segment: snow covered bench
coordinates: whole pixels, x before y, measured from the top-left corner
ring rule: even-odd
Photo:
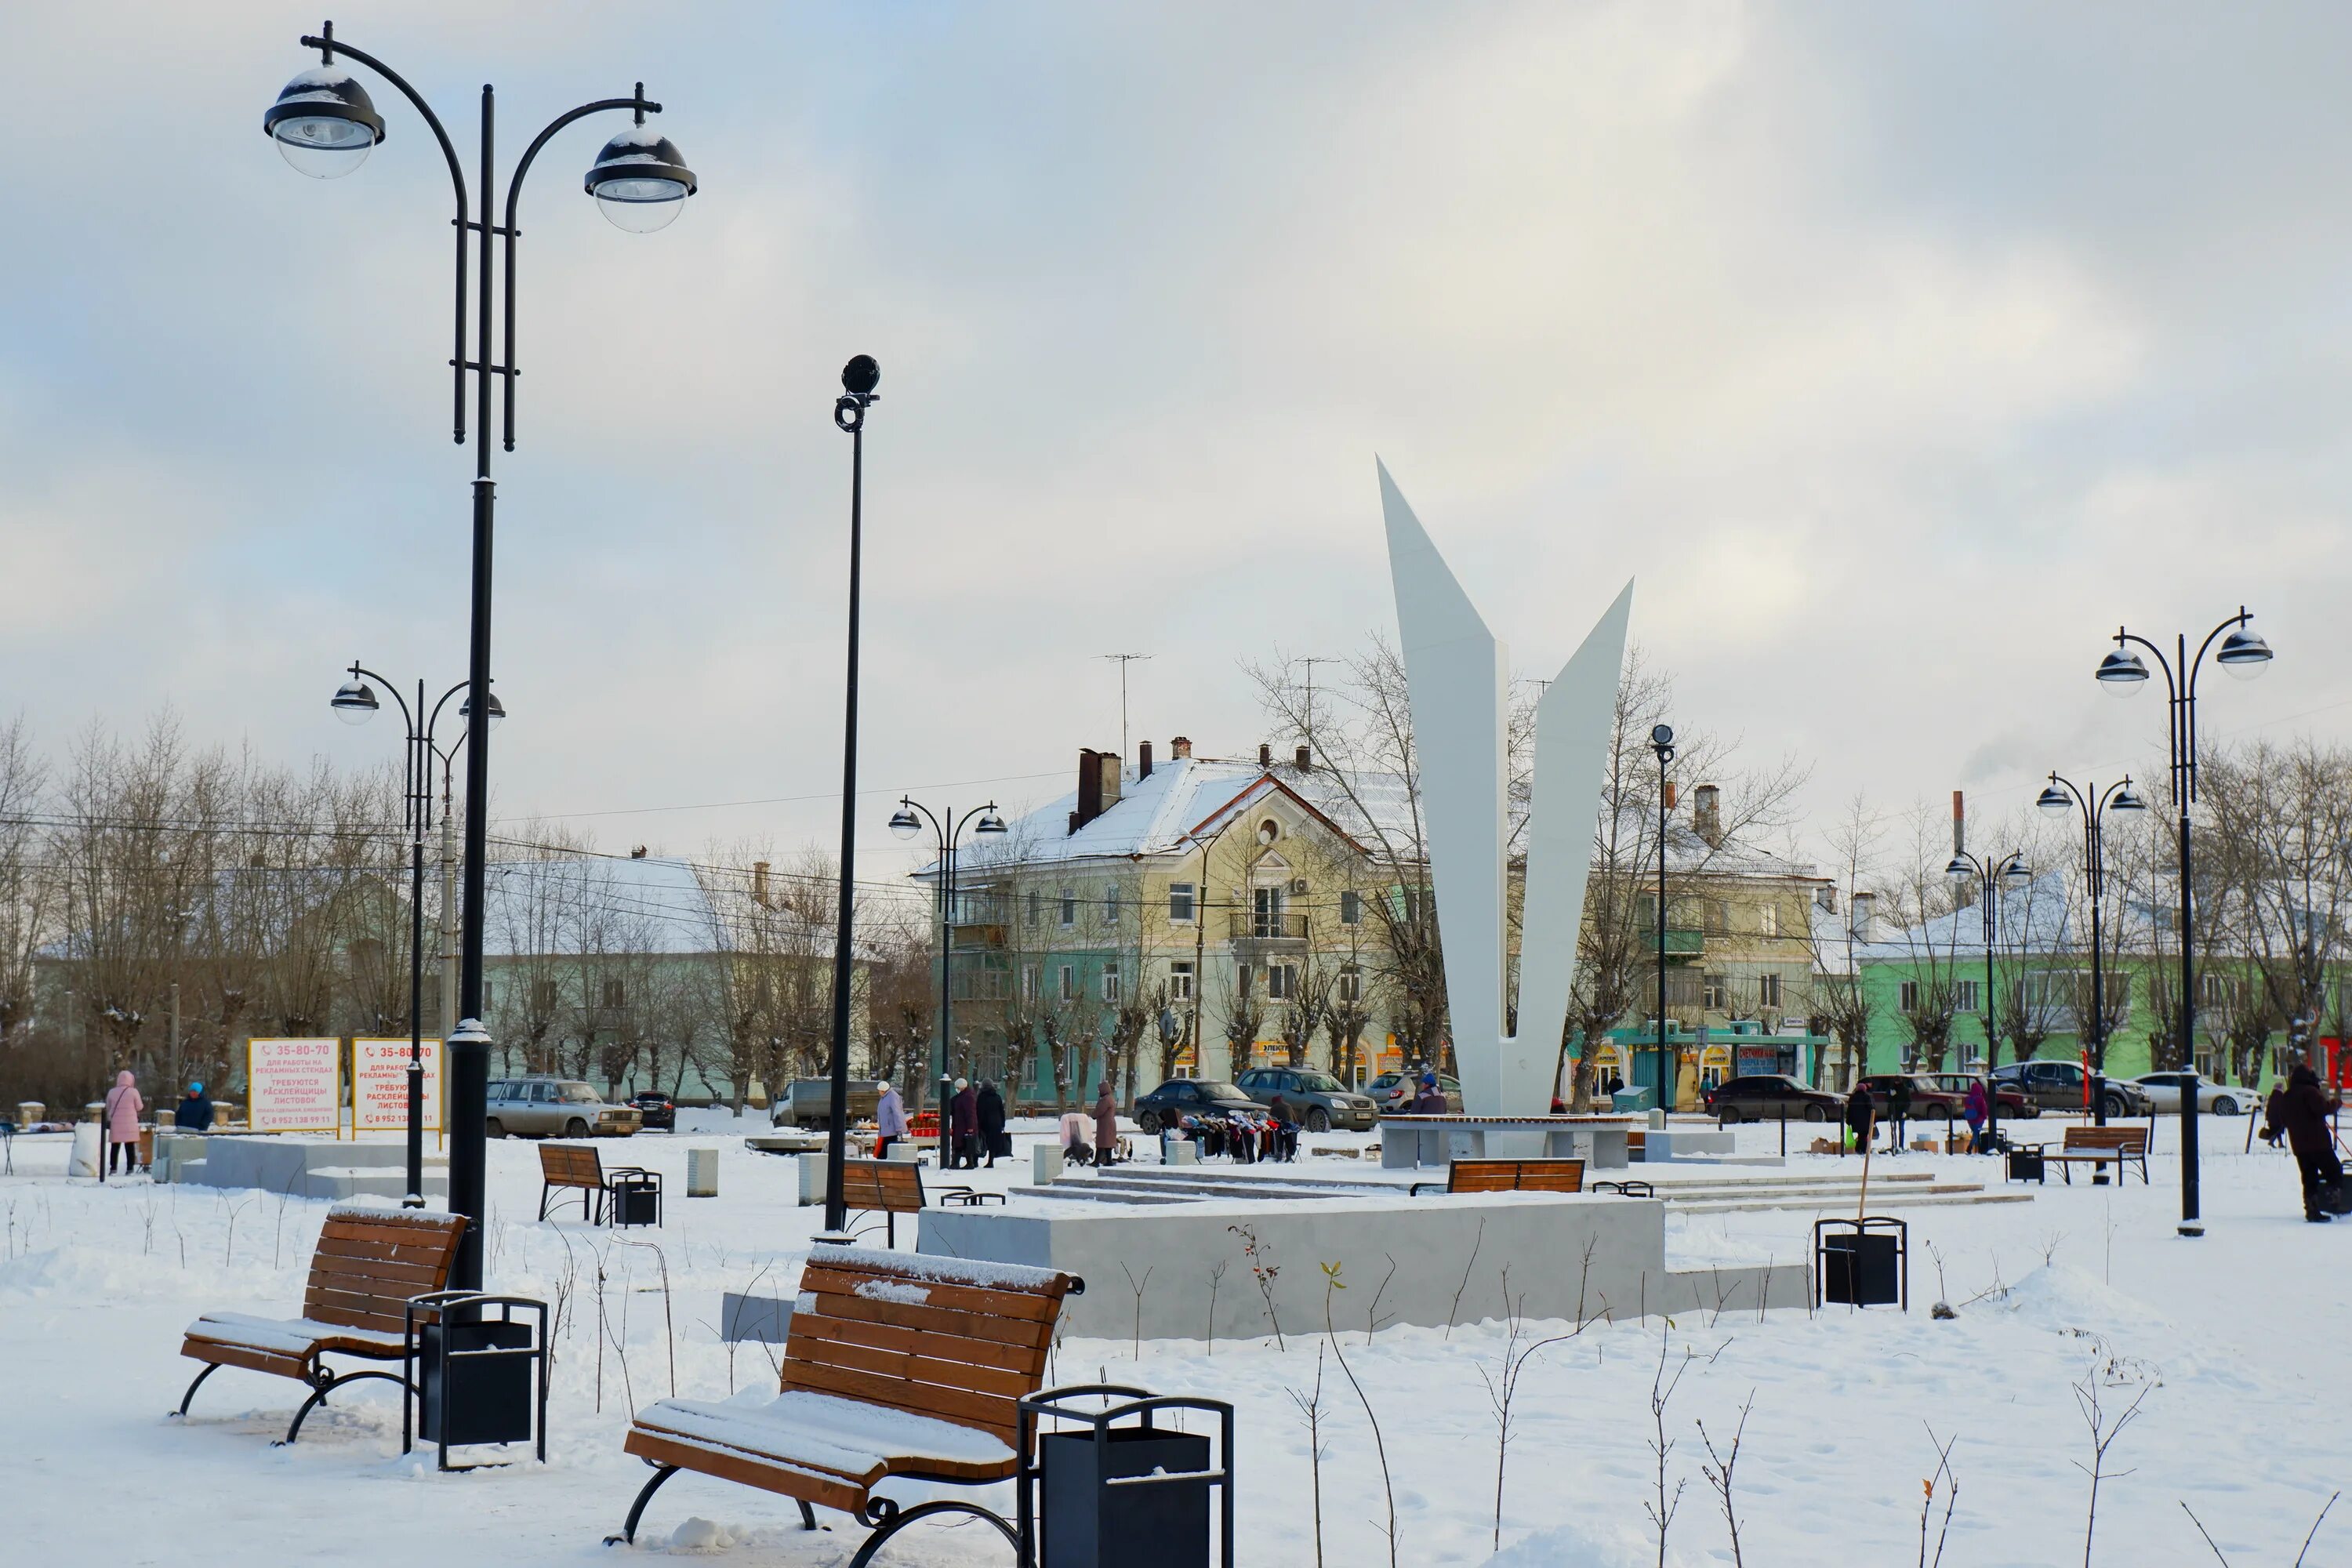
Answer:
[[[186,1329],[181,1354],[206,1363],[189,1386],[174,1415],[183,1418],[198,1386],[224,1364],[294,1379],[311,1388],[281,1442],[293,1443],[307,1415],[334,1386],[375,1377],[409,1386],[404,1375],[383,1371],[335,1372],[321,1360],[330,1354],[377,1361],[404,1361],[406,1304],[412,1298],[443,1290],[467,1223],[464,1216],[407,1210],[338,1206],[331,1211],[314,1253],[299,1318],[279,1319],[233,1312],[207,1313]]]
[[[1582,1192],[1585,1163],[1581,1158],[1479,1159],[1457,1158],[1450,1163],[1444,1190],[1449,1194],[1524,1191],[1575,1194]],[[1408,1188],[1409,1195],[1416,1195],[1423,1186],[1434,1186],[1434,1183],[1414,1183]]]
[[[1017,1401],[1038,1392],[1065,1296],[1084,1292],[1083,1280],[1048,1268],[841,1247],[819,1247],[804,1265],[775,1399],[762,1402],[668,1400],[637,1413],[624,1448],[656,1468],[608,1544],[633,1541],[647,1500],[678,1469],[691,1470],[793,1497],[807,1529],[816,1529],[813,1503],[848,1512],[874,1531],[851,1562],[862,1568],[888,1536],[920,1516],[956,1511],[986,1520],[1021,1548],[1006,1521],[973,1503],[940,1500],[903,1510],[872,1489],[889,1476],[977,1486],[1016,1477],[1021,1425]]]

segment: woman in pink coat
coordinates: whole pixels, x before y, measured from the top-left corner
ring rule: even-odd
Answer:
[[[139,1120],[144,1107],[131,1069],[119,1071],[115,1083],[105,1100],[105,1118],[111,1146],[107,1165],[110,1173],[119,1160],[125,1173],[135,1172],[138,1167]]]

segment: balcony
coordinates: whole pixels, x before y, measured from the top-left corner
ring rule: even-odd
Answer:
[[[1236,912],[1228,916],[1228,938],[1234,941],[1306,941],[1307,921],[1304,914],[1265,912]]]
[[[1665,952],[1669,960],[1699,958],[1704,955],[1706,932],[1696,928],[1675,928],[1669,926],[1665,933]],[[1643,924],[1640,929],[1640,940],[1645,951],[1655,951],[1657,937],[1655,925]]]

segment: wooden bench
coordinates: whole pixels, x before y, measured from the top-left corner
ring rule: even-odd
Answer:
[[[2148,1135],[2147,1128],[2115,1126],[2083,1126],[2066,1128],[2060,1152],[2041,1152],[2045,1163],[2057,1163],[2067,1184],[2071,1184],[2071,1164],[2079,1163],[2098,1166],[2114,1163],[2120,1173],[2130,1163],[2137,1163],[2145,1185],[2149,1181],[2147,1159]]]
[[[577,1189],[581,1194],[583,1220],[604,1225],[609,1212],[617,1214],[617,1204],[611,1202],[621,1188],[650,1188],[656,1194],[656,1220],[659,1224],[661,1175],[637,1166],[616,1167],[608,1173],[602,1167],[600,1152],[593,1145],[542,1143],[539,1149],[543,1182],[538,1218],[544,1222],[551,1196],[560,1189]]]
[[[927,1194],[921,1180],[921,1166],[911,1161],[848,1159],[844,1161],[843,1193],[845,1208],[851,1212],[885,1214],[887,1244],[895,1247],[895,1217],[899,1213],[919,1213],[927,1206]],[[943,1187],[929,1194],[950,1206],[978,1206],[989,1201],[1003,1204],[1003,1194],[978,1190],[965,1184]]]
[[[330,1354],[377,1361],[403,1360],[408,1300],[443,1290],[467,1223],[464,1216],[414,1210],[338,1207],[330,1212],[314,1253],[299,1318],[279,1319],[226,1312],[205,1314],[186,1329],[181,1354],[207,1363],[189,1386],[173,1417],[184,1417],[196,1388],[224,1364],[292,1378],[311,1388],[280,1444],[292,1444],[306,1415],[333,1387],[373,1377],[409,1386],[404,1376],[383,1371],[335,1372],[321,1360]]]
[[[1528,1159],[1456,1159],[1450,1163],[1444,1191],[1451,1194],[1526,1191],[1575,1194],[1583,1191],[1584,1160],[1578,1158],[1535,1158]],[[1423,1186],[1435,1186],[1434,1183],[1414,1183],[1408,1188],[1409,1195],[1416,1195]]]
[[[889,1535],[918,1518],[946,1511],[970,1514],[992,1523],[1022,1554],[1024,1544],[1002,1518],[972,1503],[938,1500],[903,1510],[872,1491],[887,1476],[977,1486],[1014,1478],[1020,1463],[1020,1400],[1039,1391],[1065,1297],[1084,1292],[1084,1281],[1055,1270],[981,1261],[820,1245],[803,1268],[775,1399],[765,1405],[672,1399],[636,1414],[624,1447],[656,1468],[609,1544],[632,1542],[649,1498],[682,1468],[794,1498],[805,1529],[816,1529],[813,1503],[849,1513],[873,1531],[851,1561],[863,1568]]]

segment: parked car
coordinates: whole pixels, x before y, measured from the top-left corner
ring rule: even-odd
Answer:
[[[671,1096],[656,1089],[646,1089],[635,1094],[630,1102],[639,1110],[643,1130],[658,1129],[676,1132],[676,1105]]]
[[[1992,1076],[1997,1082],[2020,1090],[2035,1110],[2082,1110],[2088,1109],[2087,1075],[2079,1061],[2032,1059],[1995,1068]],[[2130,1080],[2108,1079],[2105,1089],[2105,1114],[2110,1118],[2149,1114],[2153,1104],[2147,1092]]]
[[[1952,1097],[1955,1102],[1953,1120],[1962,1120],[1969,1088],[1978,1080],[1975,1075],[1965,1073],[1930,1073],[1915,1075],[1916,1079]],[[2039,1116],[2041,1110],[2015,1086],[2003,1083],[1996,1086],[1997,1111],[2000,1120],[2032,1119]],[[1915,1107],[1914,1120],[1922,1119]]]
[[[1839,1121],[1843,1112],[1843,1100],[1834,1094],[1812,1089],[1790,1076],[1775,1074],[1738,1076],[1701,1091],[1705,1109],[1717,1116],[1720,1124],[1787,1119],[1817,1122]]]
[[[1942,1087],[1925,1074],[1872,1074],[1860,1080],[1870,1092],[1875,1118],[1884,1119],[1887,1112],[1892,1085],[1899,1079],[1908,1080],[1911,1091],[1908,1117],[1913,1121],[1940,1121],[1948,1116],[1956,1121],[1963,1116],[1965,1090],[1954,1091]]]
[[[1164,1126],[1172,1125],[1178,1116],[1217,1114],[1232,1111],[1261,1114],[1263,1108],[1235,1085],[1216,1080],[1171,1079],[1137,1100],[1132,1110],[1138,1127],[1147,1136],[1157,1136]]]
[[[1365,1091],[1383,1115],[1405,1112],[1419,1092],[1421,1072],[1388,1071],[1375,1077]],[[1459,1114],[1464,1108],[1459,1079],[1452,1075],[1438,1074],[1438,1085],[1447,1100],[1449,1111]]]
[[[1368,1130],[1376,1124],[1380,1106],[1371,1097],[1349,1089],[1329,1073],[1303,1068],[1266,1068],[1248,1070],[1238,1077],[1235,1085],[1258,1104],[1270,1106],[1277,1093],[1291,1106],[1307,1132],[1325,1132],[1336,1127],[1352,1131]]]
[[[793,1080],[771,1100],[771,1125],[829,1131],[831,1123],[831,1079],[812,1078]],[[847,1113],[852,1125],[874,1121],[878,1110],[879,1088],[874,1079],[853,1079],[848,1083]]]
[[[2199,1097],[2200,1109],[2221,1115],[2252,1114],[2261,1105],[2261,1097],[2253,1089],[2204,1083],[2200,1079]],[[2128,1081],[2147,1096],[2154,1113],[2177,1114],[2181,1110],[2184,1075],[2177,1072],[2152,1072]]]
[[[609,1104],[588,1082],[535,1076],[490,1082],[488,1087],[486,1131],[488,1136],[625,1137],[637,1132],[643,1121],[635,1106]]]

